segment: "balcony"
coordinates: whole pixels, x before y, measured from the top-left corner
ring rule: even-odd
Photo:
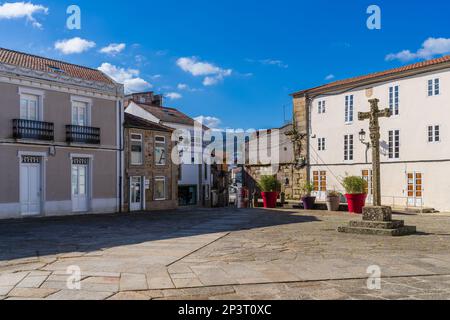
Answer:
[[[54,124],[52,123],[38,121],[19,119],[13,119],[13,138],[18,139],[27,139],[49,141],[54,141]]]
[[[66,125],[66,141],[69,143],[92,144],[95,145],[100,145],[100,128],[96,128],[84,126],[70,125]]]

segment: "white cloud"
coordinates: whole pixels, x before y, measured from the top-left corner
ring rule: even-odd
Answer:
[[[194,120],[206,126],[211,129],[218,129],[222,122],[219,118],[214,117],[210,116],[202,116],[204,115],[197,117]]]
[[[108,46],[101,49],[100,52],[103,53],[110,55],[114,55],[113,56],[121,52],[126,48],[126,44],[124,43],[116,44],[118,43],[111,43],[113,44],[109,44]]]
[[[181,83],[177,85],[177,88],[180,90],[185,90],[189,89],[189,86],[186,84]]]
[[[222,78],[223,77],[217,77],[219,76],[213,77],[209,77],[209,76],[204,78],[203,83],[204,86],[212,86],[217,84]]]
[[[421,48],[416,51],[418,52],[412,52],[409,50],[404,50],[400,52],[388,54],[386,57],[387,61],[399,60],[403,62],[406,62],[418,59],[430,59],[436,56],[441,55],[445,55],[450,53],[450,38],[434,38],[430,37],[423,43]]]
[[[209,86],[214,85],[221,81],[226,77],[232,75],[232,69],[224,69],[217,66],[211,63],[198,61],[198,58],[194,57],[184,57],[177,60],[177,64],[182,70],[191,74],[196,77],[200,76],[205,77],[203,83],[205,86]]]
[[[124,84],[126,94],[129,93],[143,91],[152,88],[152,85],[143,79],[139,77],[141,71],[134,69],[129,69],[131,68],[126,69],[115,66],[109,63],[104,63],[97,69],[110,76],[114,80],[119,83]]]
[[[182,98],[182,95],[178,93],[174,92],[170,92],[172,93],[167,93],[165,96],[171,100],[177,100]]]
[[[276,66],[282,68],[288,68],[289,66],[282,61],[277,59],[264,59],[258,60],[250,59],[246,59],[247,62],[254,63],[258,63],[267,66]]]
[[[265,60],[260,60],[259,62],[264,65],[268,65],[277,66],[281,68],[288,68],[289,66],[282,61],[281,60],[269,59],[263,59]]]
[[[330,74],[326,76],[325,79],[326,80],[332,80],[336,77],[334,76],[336,75]]]
[[[42,24],[35,19],[34,14],[41,13],[48,14],[48,8],[41,5],[35,5],[30,2],[24,3],[26,2],[16,2],[14,3],[5,3],[0,6],[0,20],[5,19],[16,19],[25,18],[32,23],[33,27],[41,28]]]
[[[81,53],[86,51],[96,46],[96,42],[86,40],[78,37],[75,37],[71,39],[60,40],[56,42],[54,46],[56,50],[60,51],[62,53],[67,55],[70,54]]]

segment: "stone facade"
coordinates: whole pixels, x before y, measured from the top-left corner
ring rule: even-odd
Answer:
[[[286,200],[300,200],[302,195],[302,187],[309,179],[307,161],[308,157],[307,152],[308,148],[307,129],[307,99],[304,97],[294,97],[294,125],[288,125],[280,128],[280,165],[275,167],[268,165],[246,165],[245,170],[245,183],[251,192],[255,189],[260,177],[264,175],[277,175],[277,179],[282,183],[281,191],[285,194]]]
[[[172,163],[170,156],[172,152],[173,144],[171,140],[172,131],[168,128],[151,123],[148,123],[148,127],[140,125],[131,124],[126,120],[133,116],[126,115],[126,119],[124,131],[125,143],[125,168],[124,191],[124,212],[133,211],[130,207],[131,187],[131,177],[142,177],[142,187],[144,191],[141,211],[171,210],[178,207],[178,166]],[[142,165],[133,165],[131,159],[131,135],[141,135],[143,139],[143,160]],[[155,137],[164,137],[165,141],[166,158],[165,165],[157,165],[155,157]],[[165,200],[155,200],[155,178],[165,177]],[[147,121],[140,120],[143,123]]]

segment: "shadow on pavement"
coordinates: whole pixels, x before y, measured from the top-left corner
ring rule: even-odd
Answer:
[[[294,211],[283,211],[255,209],[199,209],[193,208],[174,211],[116,215],[93,215],[52,218],[44,218],[28,220],[12,220],[0,222],[0,263],[15,259],[34,258],[41,256],[55,255],[73,252],[85,253],[120,246],[138,244],[152,241],[173,239],[215,233],[254,229],[282,225],[321,221],[315,216],[303,216]]]

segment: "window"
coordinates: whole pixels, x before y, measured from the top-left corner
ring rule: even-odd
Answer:
[[[325,171],[314,171],[313,174],[313,181],[314,191],[317,192],[326,192],[327,190],[327,172]]]
[[[393,131],[389,131],[389,159],[399,159],[400,157],[400,131],[398,130],[391,130]]]
[[[29,120],[38,121],[39,119],[39,97],[35,95],[23,94],[21,94],[20,101],[20,115],[21,119],[25,120]]]
[[[389,106],[390,110],[392,113],[392,115],[399,115],[399,86],[394,86],[389,88]]]
[[[78,126],[88,126],[88,103],[84,102],[74,101],[72,101],[72,124]]]
[[[324,138],[319,138],[318,141],[318,151],[325,151],[326,149],[326,139]]]
[[[204,180],[207,181],[208,179],[208,165],[206,164],[204,164]]]
[[[318,104],[318,112],[319,114],[323,114],[326,113],[326,102],[324,101],[319,101]]]
[[[352,123],[354,118],[354,96],[352,95],[345,97],[345,122],[348,123]]]
[[[347,161],[352,161],[354,158],[354,136],[352,135],[345,135],[344,140],[344,160]]]
[[[166,165],[166,148],[165,137],[155,137],[155,157],[156,165],[157,165],[161,166]]]
[[[155,189],[154,200],[157,201],[161,201],[166,200],[166,178],[164,177],[156,177],[155,180]]]
[[[428,129],[428,141],[431,142],[439,142],[440,140],[440,126],[438,125],[434,125],[436,126],[429,126]]]
[[[131,134],[131,165],[142,165],[143,163],[143,142],[142,135],[140,134]]]
[[[428,96],[430,96],[439,95],[440,93],[440,80],[441,79],[437,78],[428,81]]]

